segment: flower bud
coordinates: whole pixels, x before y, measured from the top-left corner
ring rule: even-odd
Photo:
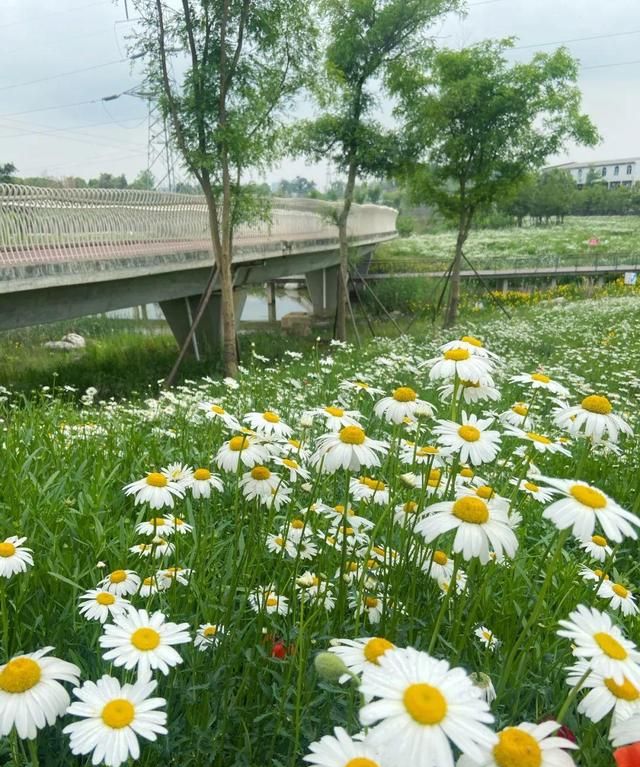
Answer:
[[[326,681],[336,683],[345,675],[350,675],[348,670],[342,659],[334,653],[326,652],[322,652],[314,657],[314,666],[319,676]]]

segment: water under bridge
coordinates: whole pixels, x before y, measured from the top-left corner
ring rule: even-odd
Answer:
[[[193,313],[211,273],[214,261],[205,199],[200,196],[129,190],[38,188],[0,183],[0,331],[158,302],[179,342],[186,335]],[[334,220],[335,204],[311,199],[273,199],[268,220],[239,225],[234,233],[233,260],[237,317],[241,312],[248,286],[294,275],[305,275],[315,314],[332,314],[336,305],[339,253],[337,228]],[[371,252],[377,244],[396,237],[396,210],[378,205],[353,205],[349,220],[350,245],[363,256]],[[212,341],[219,334],[220,294],[214,290],[203,325],[204,340]]]

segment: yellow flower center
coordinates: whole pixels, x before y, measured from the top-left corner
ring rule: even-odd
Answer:
[[[466,335],[461,338],[460,340],[473,346],[482,348],[484,343],[475,337]]]
[[[294,439],[290,439],[289,438],[288,443],[289,444],[296,449],[300,449],[301,445],[300,441]]]
[[[158,647],[160,643],[160,634],[154,629],[145,627],[137,629],[131,636],[131,644],[137,649],[141,651],[151,651]]]
[[[612,678],[605,678],[604,683],[608,690],[616,697],[623,700],[632,702],[638,700],[640,697],[640,691],[625,677],[622,685],[617,684]]]
[[[547,384],[551,382],[551,378],[550,377],[540,373],[534,373],[532,374],[531,375],[531,379],[538,382]]]
[[[102,710],[101,717],[105,725],[113,729],[121,729],[130,725],[135,717],[135,709],[131,702],[125,699],[113,699],[106,704]]]
[[[416,502],[412,501],[408,501],[404,504],[403,509],[405,513],[412,514],[416,512],[418,508],[418,504]]]
[[[263,414],[263,419],[270,423],[276,423],[280,422],[280,417],[275,413],[271,411],[265,411]]]
[[[360,477],[359,482],[374,491],[383,491],[387,488],[384,482],[368,477]]]
[[[542,752],[537,740],[530,734],[516,727],[508,727],[500,733],[498,742],[493,749],[493,757],[498,767],[541,767],[543,760]]]
[[[596,569],[592,571],[594,574],[598,579],[609,580],[609,576],[604,573],[601,569]]]
[[[605,508],[607,504],[606,497],[600,492],[592,487],[575,484],[570,489],[570,494],[580,503],[592,509],[598,509]]]
[[[471,496],[461,498],[455,501],[452,511],[457,518],[465,522],[475,524],[483,524],[487,522],[489,518],[489,513],[488,508],[485,502],[479,498]]]
[[[531,440],[543,444],[552,444],[552,440],[544,436],[537,433],[531,432],[527,432],[527,437]]]
[[[540,488],[539,486],[534,483],[527,481],[524,482],[524,487],[528,490],[535,493],[539,492]]]
[[[223,415],[227,412],[220,406],[215,404],[210,407],[211,411],[219,415]]]
[[[107,606],[111,605],[115,603],[116,599],[114,595],[108,592],[100,592],[96,597],[96,602],[101,605]]]
[[[13,543],[7,542],[2,542],[0,545],[0,557],[4,558],[8,558],[13,556],[16,552],[16,548]]]
[[[325,408],[326,412],[332,416],[340,418],[340,417],[344,416],[344,411],[342,408],[334,406],[329,406]]]
[[[437,447],[429,446],[421,446],[416,452],[416,456],[422,457],[434,455],[438,454],[439,450]]]
[[[198,481],[205,481],[211,479],[212,474],[208,469],[204,468],[197,468],[194,473],[194,479]]]
[[[365,757],[357,757],[349,760],[343,767],[380,767],[379,763]]]
[[[356,426],[347,426],[340,430],[339,437],[342,442],[346,444],[360,445],[365,442],[365,434],[364,430]]]
[[[285,458],[281,460],[283,464],[284,465],[290,469],[295,470],[299,468],[299,464],[294,460]]]
[[[596,545],[602,547],[604,547],[608,545],[607,539],[603,537],[598,535],[594,535],[593,537],[592,535],[592,542]]]
[[[344,535],[349,536],[354,535],[354,528],[347,526],[343,525],[342,529],[344,534]]]
[[[399,387],[392,392],[392,395],[395,400],[399,402],[406,402],[415,401],[417,398],[417,393],[412,389],[408,387]]]
[[[127,578],[127,574],[124,570],[120,569],[114,571],[110,574],[109,579],[111,583],[116,584],[124,582]]]
[[[605,415],[609,414],[613,410],[611,403],[606,397],[597,395],[590,395],[583,399],[581,405],[584,410],[594,413]]]
[[[521,404],[517,404],[512,406],[511,410],[520,416],[523,417],[527,416],[529,410],[528,406]]]
[[[448,563],[448,556],[444,552],[440,550],[435,550],[433,557],[433,561],[439,565],[443,566]]]
[[[143,585],[148,587],[151,586],[155,585],[155,576],[149,576],[143,579]]]
[[[291,527],[295,529],[300,529],[304,528],[304,521],[300,519],[293,519],[291,523]]]
[[[278,601],[277,597],[269,596],[266,601],[266,606],[270,607],[274,607],[278,605]]]
[[[206,628],[205,628],[203,632],[203,636],[206,637],[212,637],[216,635],[217,633],[217,627],[215,626],[210,626]]]
[[[407,686],[403,696],[403,701],[406,709],[413,720],[423,725],[437,725],[445,719],[448,708],[446,699],[437,687],[423,683]]]
[[[151,486],[161,488],[167,486],[168,480],[164,475],[158,472],[149,473],[146,479],[146,483]]]
[[[477,487],[475,491],[477,496],[483,499],[487,500],[491,499],[495,492],[491,486],[486,485]]]
[[[606,632],[598,632],[592,636],[600,648],[607,656],[615,660],[626,660],[628,656],[628,653],[624,647],[616,639]]]
[[[626,589],[622,584],[614,583],[612,587],[613,592],[618,596],[624,599],[628,597],[630,593],[628,589]]]
[[[267,468],[263,466],[255,466],[250,472],[252,479],[262,481],[269,479],[271,476],[271,471]]]
[[[379,600],[377,598],[373,597],[367,597],[364,599],[364,603],[367,608],[374,608],[378,606],[378,604]]]
[[[376,637],[369,640],[364,648],[364,654],[367,661],[376,665],[379,665],[378,660],[380,656],[384,654],[387,650],[395,648],[393,644],[387,640],[383,638]]]
[[[465,441],[470,442],[474,442],[480,440],[481,432],[477,428],[471,425],[466,425],[466,424],[459,427],[458,431],[458,435]]]
[[[237,435],[230,439],[228,444],[231,451],[241,451],[247,447],[249,443],[249,441],[247,437],[243,435]]]
[[[454,361],[462,361],[466,360],[470,358],[470,353],[467,349],[463,349],[453,349],[449,350],[444,353],[444,359]]]
[[[0,690],[9,693],[22,693],[34,687],[40,681],[41,675],[41,669],[39,664],[30,658],[24,657],[20,657],[9,661],[0,673]]]
[[[158,517],[150,520],[149,520],[148,524],[154,527],[160,527],[166,524],[166,520],[163,518]]]
[[[459,475],[465,478],[471,478],[474,476],[474,472],[471,468],[467,467],[464,467],[459,473]]]
[[[358,568],[358,566],[357,562],[356,562],[351,561],[346,563],[346,569],[350,572],[356,572]]]

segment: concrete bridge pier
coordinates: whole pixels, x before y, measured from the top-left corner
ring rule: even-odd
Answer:
[[[208,303],[195,335],[188,353],[199,358],[202,354],[212,353],[220,348],[222,339],[221,304],[221,297],[219,293],[214,293]],[[161,301],[160,306],[179,346],[183,344],[186,338],[197,310],[201,295],[193,295],[187,297]],[[235,289],[234,296],[236,327],[238,326],[247,296],[247,291]]]
[[[313,315],[319,317],[326,317],[335,315],[337,304],[337,292],[339,272],[338,265],[307,272],[305,276],[309,295],[313,305]]]

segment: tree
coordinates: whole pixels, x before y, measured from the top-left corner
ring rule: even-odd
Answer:
[[[128,184],[125,175],[121,174],[120,176],[114,176],[110,173],[102,173],[96,178],[88,180],[88,185],[90,188],[107,189],[124,189],[128,188]]]
[[[246,195],[253,193],[241,186],[241,177],[247,169],[264,167],[273,160],[280,147],[281,107],[299,89],[307,74],[305,67],[314,50],[314,29],[306,0],[185,0],[168,6],[161,0],[133,0],[140,19],[141,35],[133,46],[135,54],[143,54],[147,67],[147,87],[153,93],[169,123],[174,141],[187,168],[200,184],[207,203],[211,237],[221,294],[224,368],[228,375],[236,375],[238,366],[233,294],[232,249],[234,228],[241,222],[243,211],[256,210],[255,206],[247,205]],[[183,72],[179,78],[173,72]]]
[[[541,222],[543,218],[548,223],[549,219],[554,215],[560,224],[570,211],[576,196],[575,182],[569,172],[558,169],[552,169],[541,174],[538,178],[533,194],[531,214]]]
[[[562,48],[551,54],[537,53],[529,63],[509,65],[503,55],[513,44],[512,40],[484,42],[459,51],[441,50],[432,55],[429,70],[419,65],[395,66],[391,80],[392,89],[401,99],[397,112],[403,119],[409,159],[402,172],[415,200],[435,203],[443,214],[456,222],[458,231],[450,281],[450,289],[445,325],[450,327],[457,319],[463,249],[475,214],[514,190],[530,172],[541,167],[548,156],[557,153],[569,138],[579,144],[594,145],[598,139],[597,131],[587,116],[580,112],[581,94],[576,85],[578,69],[576,61]]]
[[[14,183],[14,175],[17,169],[13,163],[6,163],[0,166],[0,183]]]
[[[150,170],[147,169],[140,172],[130,186],[131,189],[152,190],[156,188],[156,184],[155,179]]]
[[[322,4],[329,40],[325,55],[325,88],[316,88],[316,98],[324,113],[317,119],[303,123],[298,147],[315,159],[330,159],[346,177],[344,196],[336,211],[340,248],[336,334],[343,341],[346,337],[346,312],[348,273],[348,244],[347,225],[357,179],[360,175],[383,177],[393,166],[397,143],[396,133],[383,128],[372,116],[376,101],[374,93],[390,62],[410,59],[417,46],[424,46],[426,28],[442,14],[459,6],[458,0],[323,0]]]

